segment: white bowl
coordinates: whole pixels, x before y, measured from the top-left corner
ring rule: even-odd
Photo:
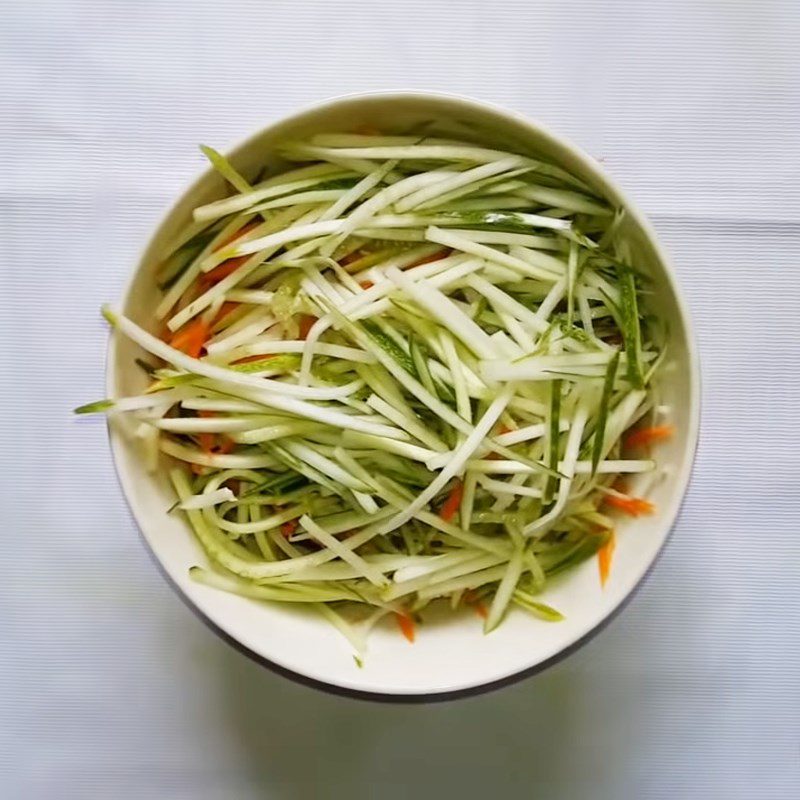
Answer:
[[[265,128],[229,153],[233,164],[247,175],[277,160],[272,151],[275,143],[324,131],[344,131],[366,124],[387,132],[402,131],[417,123],[433,120],[489,144],[546,157],[573,172],[614,203],[627,208],[627,231],[637,254],[636,263],[650,274],[655,288],[648,307],[669,323],[669,356],[660,380],[663,401],[674,409],[675,437],[658,449],[658,460],[669,467],[667,476],[648,494],[658,507],[656,515],[619,521],[617,546],[611,576],[602,590],[594,558],[549,584],[542,599],[565,613],[564,622],[546,623],[514,609],[500,627],[486,637],[475,614],[444,615],[421,626],[413,647],[390,624],[373,632],[363,669],[354,664],[348,643],[329,623],[311,612],[256,602],[193,583],[188,576],[190,566],[205,563],[204,555],[183,520],[165,513],[174,500],[165,474],[147,474],[136,446],[110,428],[111,446],[121,485],[146,541],[169,579],[186,601],[225,638],[265,664],[299,680],[336,691],[385,699],[429,700],[466,694],[499,685],[540,669],[581,644],[617,610],[647,573],[665,542],[686,489],[696,446],[699,414],[699,384],[696,356],[687,313],[673,274],[648,222],[590,156],[541,126],[517,114],[484,103],[455,96],[421,93],[381,93],[345,97],[320,104]],[[224,194],[223,181],[215,172],[207,171],[187,190],[165,218],[148,245],[124,297],[124,313],[150,328],[157,295],[153,275],[162,246],[190,219],[192,208]],[[106,373],[110,397],[142,390],[145,377],[132,361],[140,353],[129,341],[113,335]]]

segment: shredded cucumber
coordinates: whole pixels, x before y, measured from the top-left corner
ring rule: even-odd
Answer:
[[[625,501],[616,478],[658,469],[650,453],[624,452],[624,432],[657,403],[650,388],[666,347],[640,308],[645,279],[620,231],[622,214],[561,168],[531,157],[455,140],[330,132],[280,147],[283,157],[304,164],[254,183],[210,147],[202,150],[235,193],[195,209],[193,222],[175,238],[156,277],[163,296],[152,318],[136,321],[104,308],[108,322],[148,353],[145,389],[138,395],[89,403],[75,411],[135,419],[135,435],[162,457],[178,499],[172,510],[185,515],[208,558],[208,568],[192,568],[191,577],[205,586],[268,602],[305,603],[324,614],[362,655],[367,631],[386,614],[417,612],[442,599],[454,609],[473,596],[485,602],[487,634],[515,607],[550,623],[563,617],[545,601],[548,577],[589,558],[604,544],[614,520],[598,510],[607,497]],[[167,324],[165,339],[148,332]]]

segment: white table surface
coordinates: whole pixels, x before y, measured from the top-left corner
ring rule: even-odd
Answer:
[[[0,422],[3,548],[0,559],[0,794],[4,798],[158,800],[457,797],[462,798],[800,798],[800,207],[800,5],[796,2],[422,2],[0,2],[0,242]],[[695,474],[679,523],[656,571],[624,613],[584,649],[540,676],[488,696],[430,707],[389,707],[328,696],[272,675],[216,639],[174,596],[145,553],[113,475],[102,421],[71,419],[70,408],[102,395],[106,330],[97,307],[118,296],[143,242],[166,207],[201,166],[198,140],[224,148],[264,124],[318,99],[346,92],[395,88],[438,89],[490,99],[540,119],[595,154],[648,212],[673,258],[694,318],[703,366],[703,420]]]

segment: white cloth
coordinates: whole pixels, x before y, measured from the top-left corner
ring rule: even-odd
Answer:
[[[800,422],[800,287],[798,253],[800,242],[800,6],[795,2],[551,2],[407,0],[400,2],[77,2],[4,2],[0,35],[0,218],[2,550],[0,568],[0,784],[5,798],[155,800],[456,797],[629,798],[800,798]],[[173,595],[145,553],[115,481],[102,420],[71,419],[70,408],[103,395],[106,330],[97,307],[118,296],[142,244],[165,209],[201,166],[198,140],[222,148],[301,105],[344,92],[396,88],[439,89],[496,101],[540,119],[595,154],[651,216],[676,265],[696,324],[704,382],[701,442],[692,485],[677,528],[655,572],[624,613],[590,645],[539,677],[485,697],[427,708],[378,706],[324,695],[269,674],[212,636]]]

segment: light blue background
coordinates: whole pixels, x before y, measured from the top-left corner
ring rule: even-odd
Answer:
[[[154,800],[455,797],[468,798],[800,798],[800,321],[800,6],[795,2],[396,2],[7,2],[0,2],[0,377],[2,536],[0,566],[0,793],[4,798]],[[114,479],[102,421],[71,419],[70,408],[102,395],[106,331],[97,314],[100,302],[117,299],[141,246],[166,207],[201,166],[198,140],[223,147],[304,104],[346,91],[418,87],[461,92],[510,106],[545,122],[594,153],[649,214],[673,258],[695,320],[703,365],[703,422],[695,475],[679,523],[655,573],[621,617],[586,648],[541,676],[489,696],[432,707],[389,707],[329,697],[267,673],[214,638],[171,593],[144,551]]]

